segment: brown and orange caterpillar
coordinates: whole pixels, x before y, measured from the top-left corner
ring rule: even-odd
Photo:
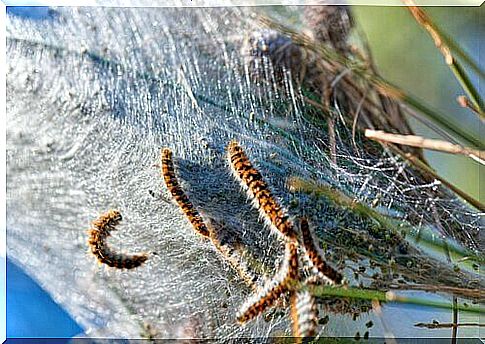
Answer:
[[[214,227],[220,227],[220,224],[210,218],[207,226],[201,216],[190,201],[180,186],[174,172],[174,167],[172,159],[172,153],[170,149],[164,148],[161,153],[161,170],[166,186],[181,209],[194,228],[195,232],[204,237],[209,238],[216,249],[222,256],[240,276],[249,287],[256,288],[255,282],[258,278],[251,273],[241,254],[237,248],[238,245],[232,246],[226,242],[227,236],[220,235]]]
[[[105,240],[110,236],[110,231],[115,230],[115,227],[122,219],[121,213],[116,210],[110,210],[91,223],[93,227],[88,231],[89,237],[88,242],[92,254],[97,258],[100,263],[120,269],[133,269],[143,264],[148,258],[147,254],[127,255],[119,253],[110,249]]]
[[[235,178],[239,181],[241,185],[247,192],[249,196],[253,201],[254,207],[258,209],[261,215],[272,230],[285,238],[292,240],[296,240],[296,232],[292,223],[288,215],[282,207],[277,203],[270,190],[259,171],[253,167],[249,159],[239,144],[233,140],[228,146],[228,158],[231,169]]]
[[[308,222],[306,218],[300,218],[300,229],[302,234],[303,242],[304,247],[309,261],[313,267],[318,276],[322,278],[331,284],[339,284],[343,281],[343,276],[336,270],[327,263],[324,258],[324,254],[316,243],[317,242],[309,226]]]
[[[283,263],[279,271],[274,278],[263,287],[260,292],[251,297],[241,308],[237,315],[237,322],[244,323],[254,318],[262,313],[267,309],[274,305],[278,298],[291,289],[291,282],[299,278],[297,242],[293,241],[287,241],[285,249],[285,255]]]
[[[174,171],[174,167],[172,159],[172,151],[168,148],[163,148],[161,152],[161,173],[164,179],[166,186],[181,209],[194,228],[195,232],[204,237],[209,237],[210,233],[201,216],[190,201],[179,184]]]
[[[291,296],[290,311],[293,329],[293,336],[296,337],[297,342],[301,342],[301,338],[311,337],[315,336],[316,331],[318,324],[318,310],[315,298],[309,291],[300,290],[293,292]]]

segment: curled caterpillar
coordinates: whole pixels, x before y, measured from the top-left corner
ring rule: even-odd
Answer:
[[[318,318],[318,310],[315,298],[310,292],[301,290],[293,292],[291,296],[290,310],[293,328],[293,336],[297,338],[297,342],[301,342],[301,338],[311,337],[315,336],[316,331],[318,324],[317,322]]]
[[[239,144],[235,141],[231,141],[227,148],[228,152],[228,158],[230,166],[234,176],[245,190],[253,201],[254,207],[259,210],[261,215],[272,230],[276,233],[283,236],[284,239],[296,240],[296,232],[290,219],[285,211],[274,198],[268,186],[259,171],[253,167],[247,156]]]
[[[204,237],[209,237],[210,233],[202,218],[188,198],[179,184],[174,171],[174,167],[172,159],[172,151],[168,148],[163,148],[161,152],[161,172],[168,190],[169,190],[176,202],[192,225],[196,233]]]
[[[323,253],[317,244],[316,245],[317,241],[312,233],[307,220],[304,218],[300,218],[300,227],[303,239],[303,245],[305,249],[307,257],[314,269],[318,276],[324,279],[331,284],[339,284],[343,281],[343,276],[326,262],[323,257],[324,257]]]
[[[100,263],[120,269],[133,269],[143,264],[148,258],[147,254],[127,255],[119,253],[113,250],[107,245],[106,240],[110,235],[110,233],[122,219],[121,213],[116,210],[110,210],[91,223],[93,227],[88,231],[89,237],[88,242],[92,254],[97,258]]]
[[[274,305],[278,298],[286,292],[290,290],[290,282],[299,278],[298,262],[297,243],[293,241],[288,241],[286,244],[284,260],[282,266],[276,276],[262,288],[260,292],[259,292],[249,299],[241,308],[237,315],[237,322],[244,323],[254,318],[262,313],[267,309]]]

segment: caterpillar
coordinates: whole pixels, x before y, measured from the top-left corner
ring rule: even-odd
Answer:
[[[290,303],[290,312],[292,320],[293,332],[293,336],[296,337],[297,342],[301,342],[301,338],[311,337],[315,336],[316,331],[318,324],[318,310],[315,298],[310,292],[301,290],[299,291],[292,292]]]
[[[279,297],[291,289],[290,282],[299,279],[298,263],[297,244],[295,241],[287,241],[285,249],[285,255],[283,263],[279,271],[274,278],[263,287],[260,292],[251,297],[241,308],[237,315],[237,321],[240,323],[245,323],[254,318],[275,304]]]
[[[258,209],[262,217],[272,230],[276,233],[280,235],[285,239],[296,240],[296,232],[292,223],[287,213],[278,203],[273,196],[268,186],[259,171],[253,167],[249,159],[239,144],[234,140],[227,146],[229,164],[234,177],[247,192],[249,196],[253,201],[253,206]]]
[[[180,186],[176,177],[172,157],[172,152],[168,147],[161,150],[161,170],[166,186],[181,209],[193,227],[196,233],[211,240],[212,243],[216,249],[222,256],[238,274],[248,286],[255,289],[257,277],[252,274],[238,249],[233,245],[228,244],[226,238],[215,230],[215,226],[221,231],[221,226],[210,218],[207,225],[203,219],[188,198]]]
[[[134,255],[127,255],[119,253],[113,250],[107,245],[106,240],[110,235],[110,233],[119,223],[122,219],[121,213],[116,210],[110,210],[91,223],[93,227],[88,232],[89,236],[88,243],[92,254],[97,258],[100,263],[120,269],[133,269],[143,264],[148,258],[147,254],[143,253]]]
[[[109,232],[109,231],[114,229],[117,224],[122,221],[122,217],[120,212],[116,210],[109,210],[109,211],[105,213],[100,216],[94,221],[93,220],[92,224],[99,232],[104,233]]]
[[[172,151],[168,148],[163,148],[161,152],[161,173],[164,179],[167,188],[193,227],[196,233],[204,237],[209,237],[210,233],[201,216],[190,201],[179,184],[174,171],[174,167],[172,159]]]
[[[343,281],[343,276],[336,270],[327,263],[324,259],[324,254],[323,253],[316,243],[317,242],[309,226],[308,222],[306,218],[300,218],[300,228],[302,235],[303,243],[306,253],[306,255],[318,276],[324,279],[331,284],[339,284]]]

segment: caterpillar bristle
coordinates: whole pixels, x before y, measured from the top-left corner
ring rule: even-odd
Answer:
[[[161,172],[167,188],[178,205],[186,217],[192,225],[195,232],[204,237],[209,237],[210,234],[200,214],[189,200],[187,196],[179,184],[174,171],[174,165],[172,159],[172,151],[168,148],[163,148],[161,152]]]
[[[339,284],[343,281],[343,276],[335,269],[332,267],[325,261],[323,253],[319,247],[315,238],[309,226],[307,219],[301,217],[300,222],[300,228],[302,235],[303,243],[306,253],[306,255],[309,261],[318,275],[326,280],[331,284]]]
[[[268,186],[259,172],[252,164],[240,145],[234,139],[227,147],[229,164],[235,178],[247,192],[249,197],[253,200],[253,206],[258,209],[261,215],[273,231],[281,236],[285,239],[296,240],[296,232],[290,219],[286,212],[278,203],[273,196]]]
[[[100,231],[113,230],[114,230],[116,225],[122,220],[122,216],[120,212],[116,210],[111,209],[92,222],[92,226],[93,226]]]
[[[291,294],[290,311],[292,321],[293,335],[298,342],[301,342],[302,338],[314,337],[315,335],[318,324],[318,310],[315,298],[309,291],[296,291]]]
[[[291,282],[298,279],[299,275],[298,264],[298,260],[297,243],[293,241],[286,242],[286,244],[284,261],[279,271],[272,280],[267,283],[262,289],[245,303],[237,315],[237,321],[241,323],[245,323],[261,314],[266,310],[275,304],[279,297],[291,289]]]
[[[120,269],[132,269],[140,266],[148,259],[148,255],[145,253],[130,255],[119,253],[113,250],[107,245],[106,240],[110,235],[110,232],[115,229],[115,226],[121,221],[122,217],[120,212],[116,210],[110,210],[103,214],[94,221],[92,223],[93,228],[88,231],[88,243],[91,252],[97,259],[99,263],[112,267]]]

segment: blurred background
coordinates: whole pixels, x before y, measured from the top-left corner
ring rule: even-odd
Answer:
[[[427,33],[419,27],[406,9],[397,7],[354,6],[354,15],[368,38],[375,62],[380,72],[384,77],[447,115],[450,121],[478,138],[483,138],[483,126],[474,114],[458,105],[456,99],[463,92]],[[7,261],[7,337],[71,337],[83,331],[68,314],[57,305],[42,288],[11,261]],[[435,7],[426,9],[433,19],[482,66],[485,43],[485,8],[481,7]],[[474,197],[483,200],[485,195],[485,185],[480,182],[485,174],[479,164],[465,157],[426,151],[426,157],[439,174]],[[10,15],[22,16],[35,20],[46,20],[50,14],[46,7],[9,7],[7,11]],[[410,118],[411,124],[417,133],[429,138],[440,138],[437,134]],[[483,81],[469,73],[479,92],[483,95]]]
[[[485,132],[484,127],[476,115],[458,105],[456,98],[464,93],[454,76],[444,62],[443,57],[435,46],[430,36],[415,21],[405,8],[395,7],[356,6],[353,12],[368,38],[375,62],[380,72],[385,78],[444,113],[452,123],[483,141]],[[485,5],[480,7],[429,7],[425,10],[443,30],[450,36],[483,68],[485,59]],[[425,156],[438,173],[467,193],[483,202],[485,195],[485,183],[481,182],[485,176],[485,170],[477,163],[466,157],[429,151],[425,151]],[[411,124],[417,133],[425,137],[443,139],[419,122],[410,119]],[[485,94],[483,86],[485,82],[469,71],[468,73],[482,98]]]

